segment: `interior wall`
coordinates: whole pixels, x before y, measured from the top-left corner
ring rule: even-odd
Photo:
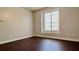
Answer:
[[[0,22],[0,42],[11,40],[16,39],[23,37],[29,37],[33,35],[33,32],[32,29],[33,31],[32,26],[32,12],[28,10],[26,10],[23,8],[17,8],[19,7],[15,8],[10,8],[12,7],[8,8],[10,7],[2,8],[0,6],[0,20],[3,20],[3,22]]]
[[[60,7],[59,9],[59,13],[60,27],[60,33],[42,33],[41,30],[41,13],[44,12],[53,10],[55,7],[53,8],[46,8],[39,11],[34,12],[34,24],[35,28],[34,31],[34,35],[41,35],[48,36],[57,37],[61,37],[72,38],[75,39],[73,38],[78,39],[79,39],[79,8],[75,7]]]

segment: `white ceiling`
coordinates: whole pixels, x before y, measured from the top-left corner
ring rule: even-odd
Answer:
[[[25,8],[30,10],[33,11],[38,10],[43,8],[45,7],[25,7]]]

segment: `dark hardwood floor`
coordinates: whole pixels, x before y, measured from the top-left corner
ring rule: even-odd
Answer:
[[[0,47],[0,51],[79,51],[79,42],[66,41],[62,40],[54,39],[47,38],[37,37],[33,37],[25,39],[24,39],[12,42],[4,44],[1,44]]]

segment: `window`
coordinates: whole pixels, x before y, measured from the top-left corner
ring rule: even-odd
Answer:
[[[41,28],[43,28],[43,32],[58,32],[59,30],[59,10],[58,9],[51,12],[45,13],[42,14],[43,18],[42,20],[44,21],[41,23],[43,23],[43,27]]]

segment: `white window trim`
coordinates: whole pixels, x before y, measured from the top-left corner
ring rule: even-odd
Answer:
[[[48,13],[52,12],[56,10],[59,10],[59,8],[55,8],[57,9],[54,9],[51,11],[42,12],[41,15],[41,32],[44,33],[51,33],[60,34],[60,23],[59,24],[59,30],[57,31],[44,31],[44,13]],[[60,20],[58,21],[60,22]]]

